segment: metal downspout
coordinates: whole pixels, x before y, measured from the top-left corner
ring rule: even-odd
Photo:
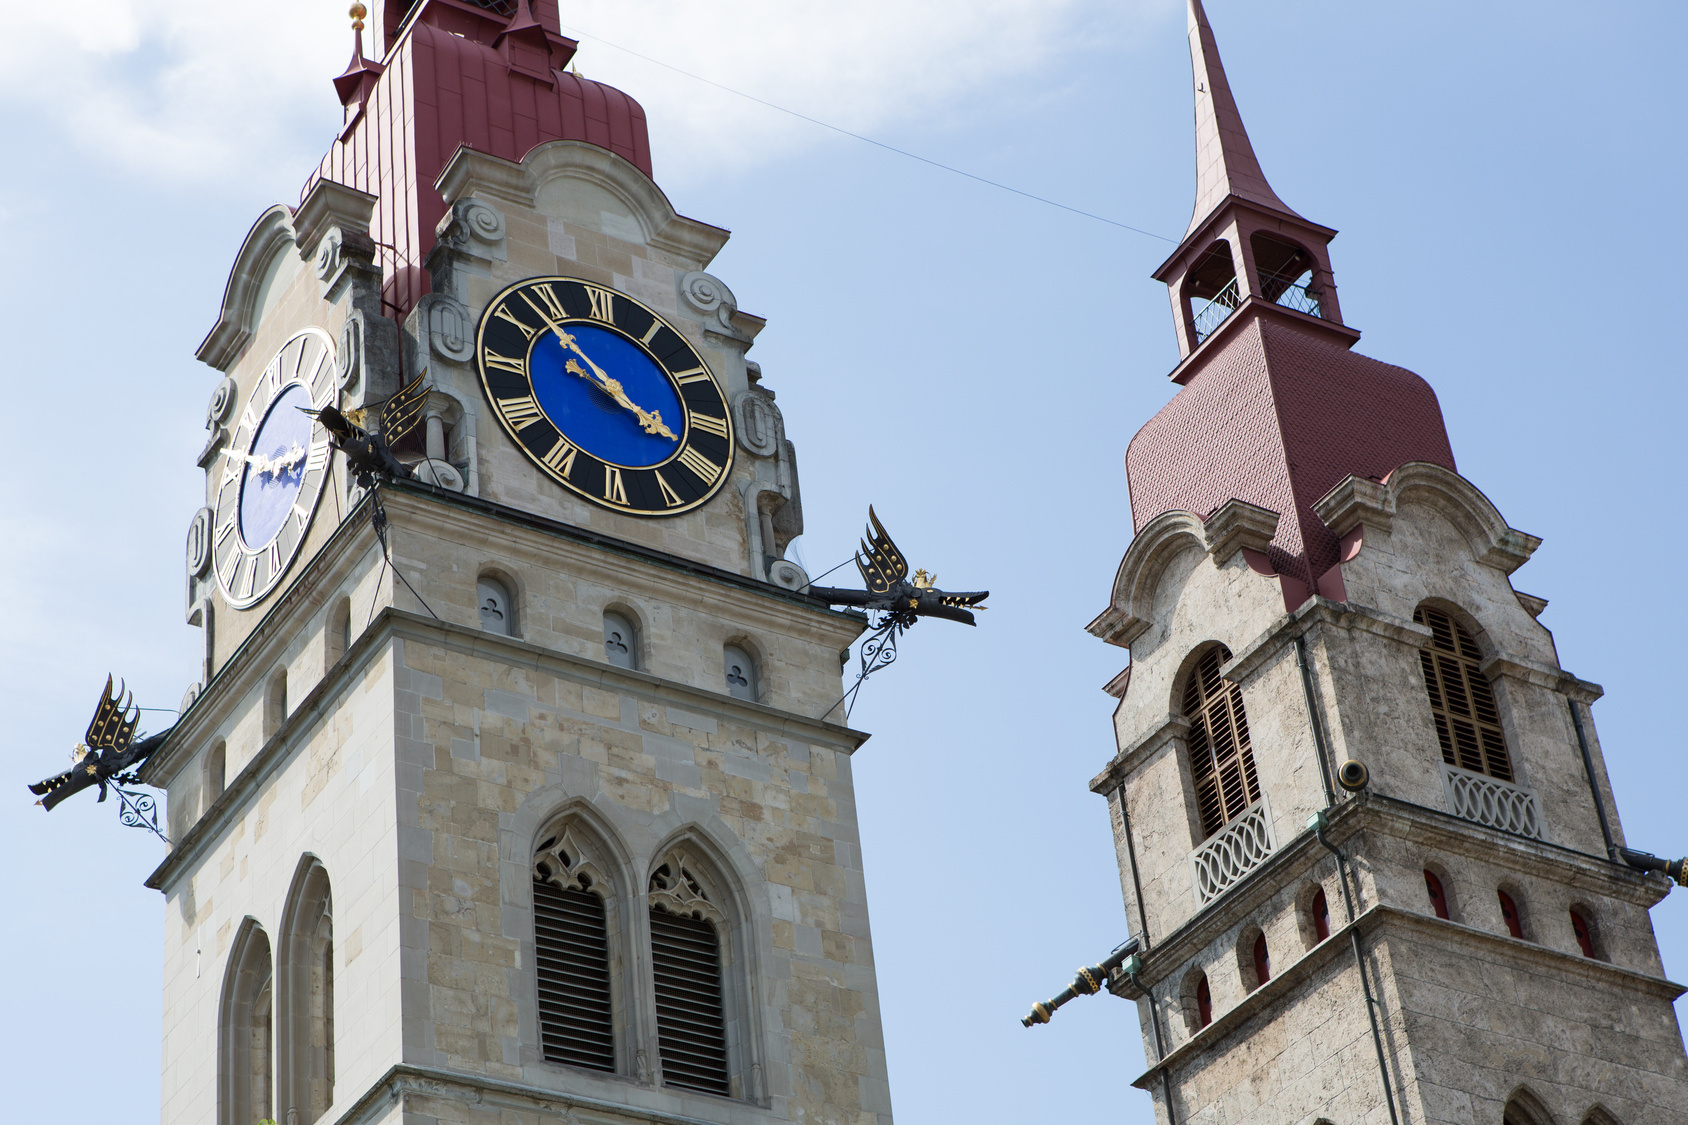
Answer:
[[[1126,841],[1139,922],[1139,935],[1142,950],[1146,952],[1150,945],[1145,911],[1132,834],[1130,828],[1126,797],[1123,784],[1116,789],[1120,803],[1121,822]],[[1173,1106],[1169,1075],[1167,1069],[1159,1064],[1165,1053],[1158,1012],[1153,992],[1139,985],[1136,972],[1130,975],[1133,984],[1148,997],[1157,1057],[1156,1061],[1161,1078],[1169,1125],[1177,1125],[1176,1113]]]
[[[1602,797],[1596,781],[1590,750],[1576,701],[1567,696],[1567,701],[1579,745],[1587,779],[1598,817],[1609,859],[1618,862],[1619,858]]]
[[[1390,1076],[1382,1043],[1376,1012],[1377,1003],[1372,994],[1358,931],[1354,924],[1355,914],[1353,897],[1349,888],[1346,856],[1325,838],[1326,812],[1321,812],[1312,820],[1316,836],[1322,845],[1336,856],[1356,968],[1359,974],[1387,1105],[1392,1125],[1399,1125]],[[1327,750],[1317,704],[1310,665],[1306,657],[1304,638],[1298,635],[1296,639],[1297,658],[1301,671],[1306,703],[1327,800],[1326,810],[1334,806],[1335,798],[1327,756]]]

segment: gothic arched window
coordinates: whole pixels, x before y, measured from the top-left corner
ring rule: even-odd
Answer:
[[[1330,933],[1330,920],[1327,897],[1322,886],[1315,893],[1310,905],[1310,914],[1316,942],[1321,942],[1328,938]]]
[[[277,966],[277,1061],[278,1119],[311,1125],[332,1106],[335,1074],[333,939],[332,903],[327,869],[312,856],[302,861],[288,899],[280,933]]]
[[[636,630],[631,621],[625,614],[607,610],[603,616],[603,628],[605,655],[611,665],[632,669],[638,667]]]
[[[1222,646],[1211,646],[1190,673],[1183,694],[1183,714],[1190,722],[1188,740],[1191,772],[1205,840],[1261,798],[1240,687],[1221,678],[1220,668],[1232,655]]]
[[[1211,991],[1207,976],[1203,973],[1198,980],[1195,992],[1197,1011],[1198,1028],[1204,1028],[1211,1023],[1213,1017]]]
[[[1525,939],[1525,934],[1523,926],[1523,917],[1513,896],[1504,890],[1499,890],[1497,894],[1503,921],[1510,936],[1520,939]]]
[[[1511,782],[1513,774],[1491,685],[1480,669],[1481,653],[1472,635],[1448,614],[1423,605],[1414,611],[1413,620],[1432,629],[1431,647],[1419,651],[1433,718],[1445,764]]]
[[[727,1043],[722,938],[728,922],[714,889],[707,884],[703,868],[681,847],[666,854],[649,879],[649,896],[652,954],[663,1084],[724,1095],[731,1093]]]
[[[587,853],[574,826],[563,823],[543,835],[534,853],[532,879],[541,1053],[546,1060],[608,1072],[616,1069],[611,978],[610,915],[605,899],[611,894],[608,879]]]
[[[218,1125],[251,1125],[272,1117],[273,1031],[273,974],[270,943],[262,928],[249,917],[237,934],[226,969],[218,1018]]]
[[[1255,987],[1262,986],[1271,979],[1271,963],[1269,950],[1264,934],[1260,933],[1255,938],[1252,949],[1252,957],[1255,974]]]
[[[753,701],[759,698],[757,666],[749,652],[737,645],[726,645],[723,650],[725,683],[729,694],[737,698]]]
[[[1585,957],[1592,959],[1599,959],[1590,913],[1584,908],[1572,907],[1569,912],[1574,936],[1579,948]]]

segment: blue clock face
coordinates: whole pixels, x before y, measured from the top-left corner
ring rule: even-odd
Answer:
[[[312,439],[313,419],[299,410],[313,405],[309,389],[302,383],[289,384],[273,399],[252,440],[240,488],[239,525],[240,537],[249,549],[265,547],[280,532],[302,488]]]
[[[547,333],[535,342],[528,361],[533,394],[545,414],[585,452],[604,462],[625,468],[647,468],[670,460],[678,450],[678,435],[667,436],[655,425],[647,428],[640,416],[624,406],[604,385],[611,379],[619,384],[624,398],[667,426],[671,435],[682,423],[686,413],[672,382],[647,352],[621,334],[586,323],[574,323],[564,329],[572,344],[565,345],[559,333]],[[594,362],[602,375],[586,366]]]
[[[614,510],[637,516],[668,516],[690,511],[707,502],[726,483],[732,468],[734,429],[722,389],[684,335],[643,304],[627,296],[578,279],[543,276],[522,281],[498,294],[487,307],[477,334],[476,360],[485,394],[505,432],[545,475],[580,497]]]

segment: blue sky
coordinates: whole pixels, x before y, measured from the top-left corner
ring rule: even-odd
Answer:
[[[808,531],[799,547],[813,573],[848,557],[871,500],[909,558],[954,587],[994,590],[980,629],[923,623],[865,692],[853,724],[876,733],[855,763],[895,1111],[903,1121],[961,1120],[1151,1121],[1135,1008],[1106,996],[1073,1003],[1048,1027],[1024,1031],[1017,1018],[1126,936],[1105,806],[1085,785],[1113,751],[1105,683],[1124,655],[1085,635],[1131,535],[1121,456],[1132,432],[1170,397],[1175,348],[1164,289],[1148,277],[1171,245],[1025,200],[789,118],[586,38],[579,68],[640,98],[650,116],[655,176],[682,213],[735,231],[712,269],[767,326],[754,350],[798,448]],[[14,791],[0,824],[14,879],[0,953],[14,971],[0,1045],[12,1113],[78,1125],[151,1118],[158,1103],[162,899],[140,886],[162,849],[84,797],[43,816],[21,786],[61,767],[108,670],[127,677],[144,705],[173,709],[196,672],[198,632],[183,625],[182,537],[201,496],[202,415],[217,378],[194,359],[243,233],[270,202],[292,201],[340,120],[329,82],[348,54],[342,5],[229,4],[214,12],[151,0],[109,0],[46,13],[15,3],[16,30],[0,48],[0,134],[12,173],[0,185],[0,234],[11,255],[0,278],[13,483],[0,502],[0,589],[7,608],[0,699],[13,724],[3,757]],[[1544,546],[1513,582],[1543,598],[1565,668],[1608,689],[1594,711],[1630,844],[1661,853],[1688,853],[1677,659],[1682,633],[1684,364],[1675,262],[1685,201],[1681,4],[1253,4],[1215,0],[1208,9],[1263,169],[1289,206],[1342,232],[1331,248],[1346,320],[1366,333],[1357,350],[1419,371],[1438,391],[1461,471]],[[565,2],[568,26],[891,144],[1175,239],[1188,223],[1194,176],[1183,6],[1178,0],[867,3],[816,11],[771,0],[698,4]],[[1678,891],[1652,912],[1668,973],[1688,978],[1688,892]]]

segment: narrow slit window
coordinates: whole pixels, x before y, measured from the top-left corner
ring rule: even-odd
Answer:
[[[758,674],[755,662],[747,651],[737,645],[726,645],[723,650],[725,683],[729,694],[734,697],[751,701],[757,700],[759,695]]]
[[[1270,954],[1265,937],[1262,932],[1255,939],[1252,952],[1256,979],[1255,987],[1264,986],[1271,978],[1271,967]]]
[[[1521,916],[1514,900],[1506,891],[1498,891],[1498,898],[1504,923],[1510,936],[1520,939],[1524,939]]]
[[[1450,919],[1450,912],[1443,886],[1439,877],[1428,869],[1423,872],[1426,883],[1428,897],[1436,916],[1442,919]]]
[[[1204,836],[1209,838],[1261,798],[1240,686],[1223,680],[1219,670],[1232,654],[1221,645],[1210,648],[1191,672],[1183,694],[1184,715],[1190,720],[1189,739],[1190,764]]]
[[[1330,918],[1325,890],[1321,888],[1316,891],[1310,907],[1314,930],[1317,941],[1322,942],[1330,936]]]
[[[1597,958],[1591,928],[1587,920],[1581,912],[1574,909],[1569,912],[1574,934],[1579,947],[1584,956],[1593,959]]]
[[[1414,622],[1432,628],[1432,646],[1419,652],[1440,749],[1445,764],[1510,782],[1514,778],[1492,687],[1480,669],[1481,653],[1472,635],[1445,613],[1425,606],[1414,611]]]
[[[637,641],[633,625],[623,614],[607,611],[603,616],[604,647],[606,660],[613,666],[632,669],[637,667]]]
[[[1212,1002],[1210,986],[1204,973],[1199,979],[1195,992],[1198,1020],[1198,1028],[1204,1028],[1212,1022]]]
[[[483,577],[477,581],[477,610],[480,627],[487,632],[510,636],[515,636],[512,597],[503,583],[491,578]]]

